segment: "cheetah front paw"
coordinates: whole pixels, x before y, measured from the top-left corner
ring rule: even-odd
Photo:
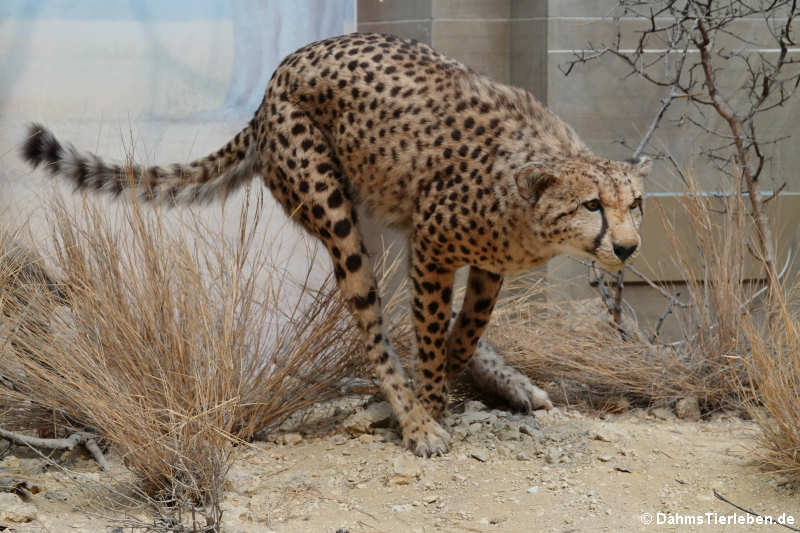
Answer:
[[[422,421],[410,421],[406,428],[403,428],[403,441],[406,448],[412,451],[415,455],[423,457],[439,456],[444,454],[449,449],[450,436],[444,428],[429,415],[426,413],[421,417]]]
[[[528,413],[534,410],[542,408],[547,409],[552,409],[553,405],[546,391],[539,389],[526,375],[518,374],[511,377],[498,393],[514,407],[524,412]]]

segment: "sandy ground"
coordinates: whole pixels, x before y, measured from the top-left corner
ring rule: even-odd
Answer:
[[[476,401],[452,407],[447,422],[454,439],[452,450],[444,457],[420,459],[400,449],[398,432],[389,425],[384,404],[372,403],[366,409],[355,400],[317,407],[314,418],[285,425],[286,432],[235,450],[236,460],[228,476],[223,531],[234,532],[559,532],[629,532],[696,531],[743,532],[789,531],[777,525],[737,524],[748,516],[714,497],[714,489],[737,504],[766,515],[800,520],[800,506],[796,490],[780,474],[763,472],[752,462],[755,426],[734,416],[718,415],[709,421],[691,422],[679,420],[663,409],[600,417],[560,408],[527,416],[489,409]],[[79,488],[125,476],[117,460],[111,474],[101,473],[90,459],[76,455],[67,460],[77,482],[66,481],[63,473],[44,468],[42,459],[8,454],[0,464],[0,475],[27,479],[34,492],[26,506],[34,520],[26,523],[0,521],[0,530],[24,532],[101,531],[132,531],[102,517],[88,515],[83,505],[92,496]]]

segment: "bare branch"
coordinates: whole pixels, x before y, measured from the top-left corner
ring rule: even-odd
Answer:
[[[752,511],[733,502],[721,494],[715,489],[713,489],[713,493],[716,498],[730,505],[743,512],[753,516],[763,518],[763,515],[756,512]],[[800,531],[800,528],[796,528],[779,522],[775,522],[776,524],[786,528],[793,531]]]
[[[107,471],[111,468],[109,464],[96,442],[96,436],[87,433],[77,432],[72,434],[66,438],[40,438],[13,432],[0,428],[0,437],[17,444],[41,449],[56,450],[71,450],[77,445],[82,444],[93,456],[102,470]]]
[[[640,141],[637,147],[634,151],[632,156],[635,160],[641,155],[661,121],[667,109],[675,98],[678,96],[677,90],[677,86],[673,84],[666,95],[660,100],[661,104],[656,114],[650,124],[645,134]]]

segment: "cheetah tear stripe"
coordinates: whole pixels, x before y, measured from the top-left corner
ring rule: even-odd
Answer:
[[[21,156],[34,168],[43,165],[50,174],[63,177],[72,182],[77,190],[90,190],[117,196],[127,189],[132,189],[142,200],[159,204],[175,205],[203,204],[224,198],[254,177],[257,172],[258,158],[255,143],[250,143],[250,125],[214,154],[184,165],[172,165],[167,168],[152,166],[108,164],[95,154],[78,150],[71,144],[64,145],[48,130],[39,124],[29,125],[27,137],[21,149]],[[238,146],[244,141],[244,147]]]

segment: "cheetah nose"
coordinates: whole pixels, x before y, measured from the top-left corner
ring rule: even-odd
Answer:
[[[623,246],[615,244],[613,247],[613,250],[616,256],[622,261],[624,261],[630,257],[635,251],[637,247],[635,244],[630,246]]]

